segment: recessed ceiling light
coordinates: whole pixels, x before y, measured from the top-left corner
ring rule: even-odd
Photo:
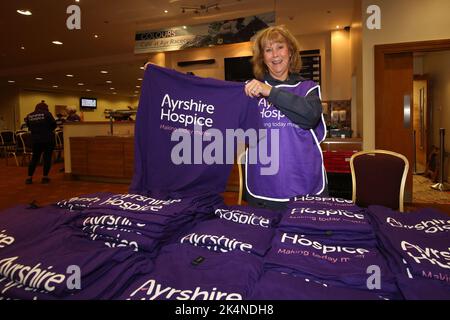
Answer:
[[[22,50],[25,50],[25,47],[23,46],[22,45],[20,49]]]
[[[90,89],[86,89],[87,92],[90,92],[92,90]]]
[[[140,93],[138,91],[134,91],[134,93]]]
[[[164,10],[164,13],[168,13],[168,10]]]
[[[55,88],[58,88],[58,85],[54,85],[51,87]]]
[[[8,83],[15,83],[15,81],[13,80],[8,80]]]
[[[118,93],[114,92],[112,93],[115,95]]]
[[[340,26],[338,25],[337,24],[336,29],[340,29]]]
[[[94,38],[98,38],[100,37],[96,34],[94,34]]]
[[[40,77],[36,77],[35,79],[40,81],[44,79]]]
[[[111,87],[110,90],[115,90],[115,88]]]
[[[139,81],[140,81],[144,80],[141,78],[136,79]]]
[[[183,26],[183,29],[187,29],[187,26]]]
[[[137,84],[136,88],[140,88],[139,84],[138,86]]]
[[[27,10],[17,10],[17,11],[19,14],[28,16],[32,15],[31,11]]]
[[[108,74],[108,71],[103,70],[99,72],[103,73],[101,74]]]
[[[66,74],[66,77],[74,77],[74,75],[70,74]]]
[[[106,83],[111,84],[113,82],[111,80],[107,80]]]
[[[144,70],[145,69],[143,65],[142,67],[139,68],[142,70]]]
[[[80,2],[80,0],[75,0],[76,2]]]
[[[83,86],[85,84],[83,83],[78,83],[79,86]]]
[[[52,41],[53,44],[57,45],[61,45],[64,44],[60,41],[54,40],[56,41]]]

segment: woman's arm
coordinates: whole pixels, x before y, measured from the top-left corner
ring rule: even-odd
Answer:
[[[294,123],[307,130],[314,128],[321,119],[322,110],[322,106],[319,94],[319,89],[314,89],[305,97],[298,96],[281,88],[273,87],[268,97],[268,101],[277,107]]]

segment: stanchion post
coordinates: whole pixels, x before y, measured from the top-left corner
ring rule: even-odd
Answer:
[[[431,188],[441,191],[445,191],[450,190],[450,186],[446,183],[444,181],[444,176],[445,170],[444,166],[445,158],[445,130],[444,128],[440,128],[440,169],[439,182],[431,186]]]

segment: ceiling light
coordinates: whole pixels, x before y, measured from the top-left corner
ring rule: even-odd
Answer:
[[[141,66],[140,69],[143,70],[145,69],[144,66]]]
[[[165,11],[163,12],[167,14],[168,12],[168,10],[163,10]]]
[[[112,93],[115,95],[118,93],[114,92]]]
[[[85,84],[83,83],[78,83],[79,86],[83,86]]]
[[[137,84],[136,88],[140,88],[139,84],[138,86]]]
[[[23,46],[22,45],[20,49],[22,50],[25,50],[25,47]]]
[[[92,90],[90,89],[86,89],[87,92],[90,92]]]
[[[66,74],[66,77],[74,77],[74,75],[70,74]]]
[[[19,14],[28,16],[32,15],[31,11],[27,10],[17,10],[17,11]]]
[[[44,79],[40,77],[36,77],[35,79],[40,81]]]
[[[141,78],[136,79],[139,81],[140,81],[144,80]]]
[[[140,93],[138,91],[134,91],[134,93]]]
[[[101,74],[108,74],[108,71],[103,70],[99,72],[103,73]]]
[[[111,84],[113,82],[111,80],[107,80],[106,83]]]
[[[53,44],[57,45],[61,45],[64,44],[60,41],[59,41],[55,40],[57,41],[52,41]]]
[[[183,29],[187,29],[187,26],[183,26]]]
[[[54,85],[51,87],[55,88],[58,88],[58,85]]]
[[[8,80],[8,83],[15,83],[15,81],[13,80]]]
[[[115,88],[111,87],[110,90],[115,90]]]
[[[340,26],[338,25],[337,24],[336,29],[340,29]]]
[[[94,38],[98,38],[100,37],[96,34],[95,33]]]

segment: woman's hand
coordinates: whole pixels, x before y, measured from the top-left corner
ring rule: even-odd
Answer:
[[[244,89],[247,96],[252,97],[257,97],[262,96],[267,97],[270,95],[271,89],[272,87],[266,84],[255,79],[253,79],[246,84]]]

